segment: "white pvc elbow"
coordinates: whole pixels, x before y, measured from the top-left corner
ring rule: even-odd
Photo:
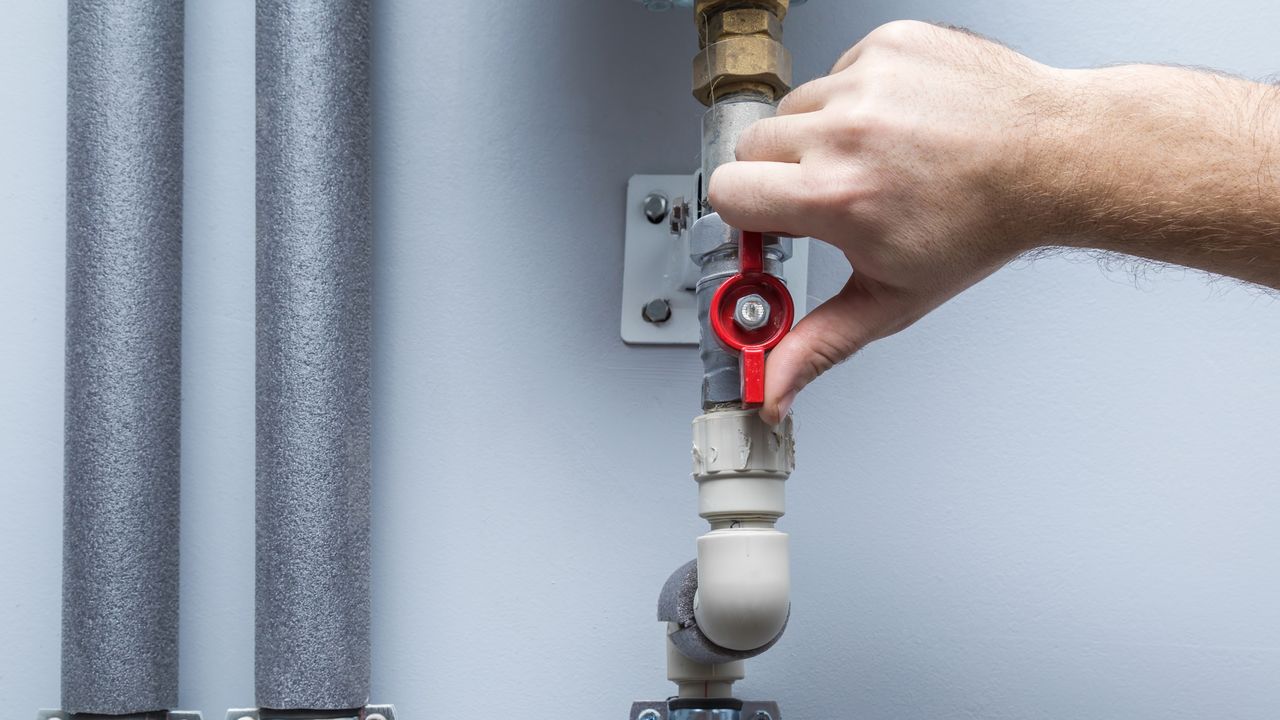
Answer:
[[[740,528],[713,531],[698,538],[698,586],[694,601],[694,612],[698,627],[707,638],[719,646],[732,650],[748,651],[763,647],[771,642],[782,632],[788,620],[790,583],[787,535],[774,529]]]

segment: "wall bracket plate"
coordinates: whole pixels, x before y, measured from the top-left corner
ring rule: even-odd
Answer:
[[[395,720],[395,710],[394,705],[386,704],[370,704],[347,716],[341,717],[341,720]],[[228,710],[226,716],[227,720],[268,720],[279,715],[279,711],[263,711],[258,708],[234,708]],[[307,711],[287,711],[287,716],[293,720],[300,720],[307,717]],[[322,714],[317,710],[317,716],[332,720],[339,717],[332,712],[327,711]]]
[[[129,720],[133,718],[154,718],[163,717],[167,720],[202,720],[202,714],[198,711],[170,710],[171,711],[140,713],[122,716],[110,716]],[[59,709],[38,709],[37,714],[37,720],[72,720],[77,716]]]
[[[782,720],[780,709],[777,703],[773,701],[758,701],[744,700],[740,717],[744,720]],[[629,720],[669,720],[670,713],[667,701],[639,701],[633,703],[630,711]]]
[[[623,341],[629,344],[671,344],[698,345],[700,332],[693,286],[700,271],[689,258],[689,232],[677,221],[673,232],[672,214],[685,213],[689,224],[693,221],[685,208],[696,208],[698,201],[698,175],[634,175],[628,183],[625,224],[625,243],[620,334]],[[794,301],[797,321],[807,310],[808,239],[796,238],[793,244],[793,256],[783,264],[784,278]],[[656,223],[650,221],[645,212],[645,199],[653,193],[667,198],[668,215]],[[645,319],[644,309],[652,300],[665,300],[670,309],[670,318],[664,322],[651,322]]]

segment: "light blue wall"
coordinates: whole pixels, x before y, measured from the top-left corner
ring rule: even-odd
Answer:
[[[631,700],[667,694],[654,601],[663,578],[691,555],[700,523],[688,474],[689,421],[697,410],[699,365],[692,349],[627,348],[617,338],[623,194],[628,175],[693,169],[700,107],[687,94],[687,67],[694,48],[687,14],[652,15],[628,0],[420,2],[376,0],[377,218],[374,699],[398,703],[402,717],[625,718]],[[800,463],[789,490],[796,604],[786,639],[749,668],[744,695],[779,700],[792,720],[946,718],[1273,718],[1280,714],[1280,381],[1280,308],[1270,296],[1187,272],[1098,268],[1094,260],[1061,257],[1016,263],[899,336],[876,345],[821,380],[796,403]],[[252,703],[253,518],[253,7],[248,1],[188,0],[182,662],[182,701],[218,719],[226,706]],[[0,706],[13,718],[58,700],[62,432],[65,4],[31,0],[6,4],[0,30],[0,507],[9,519],[0,540]],[[1082,0],[915,2],[813,0],[787,23],[800,78],[821,74],[847,45],[881,22],[900,17],[946,20],[1001,38],[1040,60],[1072,67],[1137,59],[1207,65],[1258,76],[1280,69],[1280,6],[1266,0]],[[814,260],[813,302],[834,292],[847,268],[828,250]]]

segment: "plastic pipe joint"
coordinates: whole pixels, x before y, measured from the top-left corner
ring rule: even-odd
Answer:
[[[789,331],[794,318],[794,305],[786,286],[781,280],[765,272],[762,233],[742,231],[740,235],[739,258],[739,271],[717,289],[711,301],[710,320],[715,336],[722,345],[740,356],[742,407],[756,407],[764,402],[765,356]]]
[[[790,611],[789,537],[773,526],[785,512],[784,483],[794,467],[794,442],[790,416],[774,427],[762,422],[756,411],[732,410],[707,413],[694,421],[694,475],[699,487],[699,514],[712,525],[712,530],[697,539],[697,587],[693,609],[698,628],[710,641],[727,650],[757,652],[767,648],[783,633]]]

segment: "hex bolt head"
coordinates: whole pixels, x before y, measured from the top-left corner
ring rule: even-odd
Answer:
[[[643,711],[638,715],[637,720],[660,720],[661,716],[659,712],[651,708],[650,708]]]
[[[736,303],[734,317],[735,323],[745,330],[755,330],[765,326],[769,320],[771,309],[769,303],[757,293],[741,297]]]
[[[758,710],[754,715],[754,720],[773,720],[772,715],[765,710]]]
[[[672,312],[670,304],[666,299],[658,298],[650,301],[642,308],[642,316],[645,321],[654,324],[660,324],[666,322],[671,318]]]
[[[659,193],[651,193],[645,197],[643,204],[644,213],[649,222],[655,224],[662,223],[667,217],[669,210],[669,202],[667,197]]]

